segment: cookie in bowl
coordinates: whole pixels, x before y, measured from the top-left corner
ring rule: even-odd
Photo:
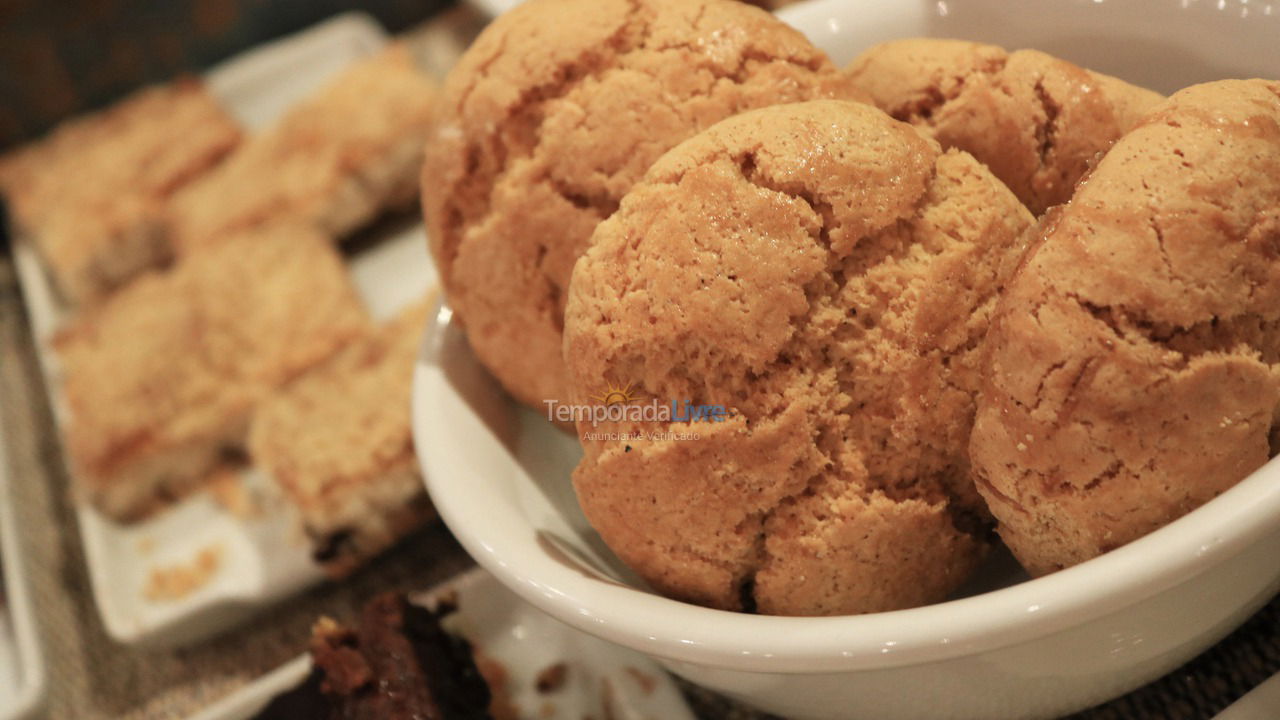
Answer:
[[[1280,390],[1280,83],[1257,80],[1215,82],[1186,88],[1156,108],[1108,153],[1069,203],[1043,220],[1038,241],[1013,279],[996,312],[989,341],[990,362],[970,448],[981,491],[999,522],[1002,539],[1030,572],[1040,575],[1082,562],[1138,538],[1197,508],[1263,465],[1275,451]]]
[[[979,381],[980,347],[999,287],[1021,253],[1020,238],[1034,220],[1008,189],[968,153],[943,150],[923,133],[865,104],[815,100],[757,110],[724,121],[666,153],[596,232],[570,283],[564,345],[574,407],[604,407],[604,413],[576,415],[585,454],[573,477],[585,515],[611,548],[657,590],[674,598],[718,608],[790,615],[834,615],[898,609],[940,601],[964,581],[989,547],[989,519],[969,476],[967,446]],[[606,388],[623,388],[638,412],[609,410]],[[647,403],[658,417],[640,417]]]
[[[543,400],[565,400],[564,371],[561,355],[563,308],[571,271],[597,224],[613,213],[625,193],[663,152],[719,120],[751,108],[823,97],[846,98],[861,96],[829,60],[800,34],[761,9],[730,0],[532,0],[499,17],[480,36],[449,75],[422,174],[423,205],[433,254],[448,298],[478,357],[516,399],[539,408]]]
[[[915,38],[883,43],[863,53],[847,69],[854,82],[891,116],[919,126],[945,146],[963,149],[988,166],[1036,216],[1053,206],[1066,202],[1092,162],[1141,118],[1142,114],[1164,98],[1157,93],[1081,67],[1037,50],[1007,51],[997,46],[952,39]]]

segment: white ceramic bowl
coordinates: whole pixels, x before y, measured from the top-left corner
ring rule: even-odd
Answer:
[[[551,427],[537,412],[515,406],[475,362],[464,339],[443,308],[417,366],[413,402],[415,440],[433,500],[446,523],[477,561],[531,603],[574,627],[651,655],[679,675],[768,711],[795,718],[969,718],[980,719],[1053,717],[1116,697],[1173,669],[1225,635],[1280,590],[1280,464],[1272,463],[1191,515],[1107,555],[1047,577],[1029,581],[1004,557],[995,558],[959,599],[923,608],[851,617],[817,618],[764,617],[712,610],[670,600],[650,592],[607,550],[585,521],[574,498],[568,475],[580,455],[575,439]],[[784,15],[843,64],[872,42],[917,35],[961,37],[1041,49],[1166,91],[1214,77],[1280,75],[1280,6],[1256,0],[1078,1],[1069,0],[921,2],[812,0]]]

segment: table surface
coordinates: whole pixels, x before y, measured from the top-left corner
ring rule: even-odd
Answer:
[[[101,718],[183,718],[301,653],[312,623],[323,614],[345,621],[368,597],[385,590],[418,591],[471,567],[472,561],[441,525],[430,526],[341,584],[326,584],[226,634],[188,649],[164,650],[123,647],[107,638],[94,608],[72,504],[72,495],[10,258],[0,250],[0,427],[8,446],[14,494],[33,598],[37,609],[49,673],[47,718],[89,720]],[[1192,662],[1160,680],[1125,697],[1077,716],[1078,720],[1157,718],[1164,720],[1206,720],[1280,669],[1280,599],[1276,599],[1236,632]],[[442,76],[483,25],[483,17],[459,7],[405,34],[418,56],[433,73]],[[685,684],[691,704],[701,718],[755,719],[764,717]]]

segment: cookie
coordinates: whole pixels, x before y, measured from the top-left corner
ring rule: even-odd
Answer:
[[[450,301],[478,357],[517,399],[538,406],[543,399],[564,399],[561,342],[564,296],[572,268],[598,222],[612,214],[624,194],[665,150],[721,119],[750,108],[819,97],[853,97],[848,80],[801,35],[760,9],[728,0],[533,0],[498,18],[481,35],[447,78],[439,121],[428,143],[422,178],[423,203],[433,254]]]
[[[918,38],[889,42],[870,49],[848,66],[849,77],[891,116],[919,126],[945,146],[963,149],[988,166],[1037,216],[1051,206],[1065,203],[1097,154],[1102,153],[1150,108],[1162,100],[1161,95],[1031,49],[1009,52],[995,46],[956,40]]]
[[[263,398],[366,332],[368,320],[341,258],[328,238],[302,226],[271,225],[225,238],[222,245],[165,271],[150,271],[77,318],[55,337],[68,419],[64,441],[83,495],[107,516],[120,521],[134,521],[195,488],[228,450],[240,450],[254,406]]]
[[[41,140],[0,159],[0,191],[4,194],[14,222],[29,236],[61,298],[71,304],[90,306],[145,271],[166,264],[173,258],[161,217],[174,194],[213,171],[241,141],[241,128],[201,80],[185,77],[172,82],[138,90],[108,108],[68,121]]]
[[[414,361],[431,304],[426,299],[399,312],[393,320],[349,344],[334,359],[311,371],[264,401],[256,410],[250,427],[248,445],[252,458],[298,512],[317,561],[335,578],[347,575],[435,516],[423,483],[412,446],[409,403]]]
[[[296,104],[262,132],[250,138],[217,169],[175,195],[164,222],[177,258],[189,257],[221,243],[223,239],[245,229],[269,222],[303,222],[338,240],[373,221],[385,211],[410,208],[417,196],[417,179],[422,160],[422,149],[436,91],[434,83],[420,70],[406,45],[394,42],[386,48],[351,65]]]
[[[909,607],[942,599],[964,580],[986,549],[990,528],[969,476],[966,451],[978,382],[978,350],[1003,277],[1015,266],[1020,237],[1034,220],[1008,189],[967,153],[943,150],[919,131],[865,104],[815,101],[760,109],[724,121],[666,153],[599,228],[573,275],[565,321],[565,354],[575,406],[628,401],[670,411],[666,421],[627,417],[595,424],[585,415],[577,425],[585,453],[573,476],[580,504],[607,544],[659,592],[716,608],[796,615],[859,613]]]
[[[1000,535],[1030,573],[1043,574],[1084,561],[1140,537],[1201,505],[1265,463],[1272,451],[1280,402],[1280,83],[1256,80],[1215,82],[1184,89],[1159,106],[1110,150],[1067,206],[1051,213],[999,306],[991,329],[988,374],[970,447],[980,489],[1000,524]]]

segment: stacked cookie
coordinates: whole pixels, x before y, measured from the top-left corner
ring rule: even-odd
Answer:
[[[533,0],[486,31],[452,76],[423,177],[424,205],[445,287],[479,357],[518,401],[573,409],[584,454],[573,478],[582,509],[609,546],[660,593],[717,608],[799,616],[883,611],[940,601],[961,585],[1000,536],[1033,574],[1064,567],[1126,542],[1189,511],[1266,461],[1280,407],[1280,278],[1274,267],[1280,232],[1280,84],[1232,80],[1188,89],[1170,99],[1041,53],[944,40],[909,40],[872,48],[839,79],[819,52],[763,13],[725,0],[580,4]],[[578,410],[638,401],[670,413]],[[559,35],[561,12],[587,19],[571,38]]]
[[[848,68],[848,74],[888,115],[915,125],[947,147],[963,149],[985,164],[1036,215],[1070,200],[1076,184],[1094,160],[1162,99],[1158,94],[1034,50],[1006,51],[999,47],[955,40],[909,39],[878,45],[857,58]]]
[[[639,436],[624,443],[589,440],[574,479],[584,511],[612,548],[659,589],[674,596],[718,607],[781,614],[834,614],[875,611],[928,603],[952,591],[976,564],[987,544],[985,512],[967,477],[965,449],[977,385],[978,348],[1000,284],[1016,260],[1019,236],[1034,220],[1011,193],[969,154],[949,150],[867,104],[819,101],[762,109],[722,122],[662,157],[593,236],[593,244],[575,270],[566,319],[565,355],[576,403],[599,387],[635,381],[647,396],[728,404],[735,414],[726,421],[700,424],[698,441],[649,436],[642,428],[613,423],[603,429]]]
[[[445,290],[476,354],[515,397],[531,405],[566,397],[566,380],[561,355],[563,315],[571,272],[599,222],[613,213],[624,195],[658,157],[683,140],[725,118],[751,108],[817,98],[859,98],[863,95],[805,38],[762,10],[729,0],[557,0],[527,3],[500,17],[482,33],[448,77],[435,130],[428,141],[422,180],[423,203],[433,252]]]
[[[1187,88],[1157,107],[1112,147],[1070,201],[1044,219],[1018,273],[1010,281],[993,320],[984,391],[970,448],[978,486],[998,520],[1003,539],[1032,574],[1042,574],[1081,562],[1140,537],[1203,504],[1261,466],[1276,452],[1280,400],[1280,81],[1219,81]]]

